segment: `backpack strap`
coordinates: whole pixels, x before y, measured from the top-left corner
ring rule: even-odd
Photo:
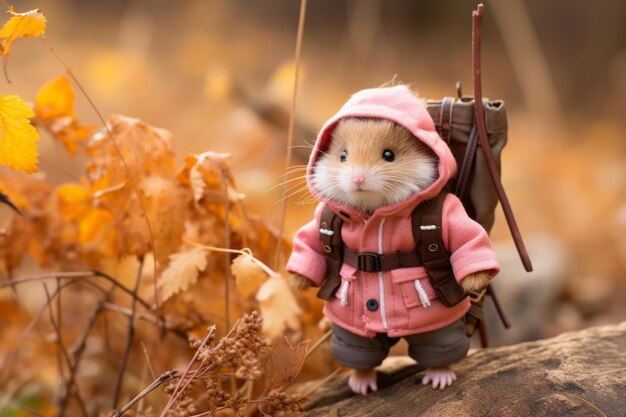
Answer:
[[[412,226],[413,236],[416,243],[416,250],[420,252],[422,262],[427,271],[433,287],[440,300],[448,307],[456,305],[467,296],[460,285],[455,279],[450,261],[450,256],[443,245],[442,226],[442,216],[443,204],[447,194],[442,192],[437,197],[419,206],[412,212]]]
[[[333,295],[341,283],[340,272],[343,261],[343,242],[341,237],[342,219],[327,206],[324,206],[320,221],[320,238],[323,249],[325,253],[327,267],[326,278],[317,294],[319,298],[327,300]]]

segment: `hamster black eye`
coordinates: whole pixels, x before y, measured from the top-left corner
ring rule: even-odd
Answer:
[[[343,150],[340,155],[340,162],[345,162],[347,158],[348,154],[347,150]]]
[[[395,157],[395,155],[391,150],[387,149],[385,149],[382,154],[382,158],[386,161],[390,162],[394,161]]]

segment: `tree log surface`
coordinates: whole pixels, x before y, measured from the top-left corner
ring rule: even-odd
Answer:
[[[352,394],[347,386],[347,375],[343,374],[326,384],[311,396],[305,416],[390,416],[394,417],[415,416],[488,416],[606,416],[611,417],[626,416],[626,322],[618,324],[565,333],[553,338],[498,348],[477,350],[453,367],[458,377],[457,381],[445,390],[437,390],[421,384],[423,370],[405,357],[390,358],[380,367],[379,390],[364,397]]]

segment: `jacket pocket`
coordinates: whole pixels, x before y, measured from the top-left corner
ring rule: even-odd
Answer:
[[[437,298],[433,289],[426,271],[425,267],[416,267],[414,268],[407,268],[392,270],[391,273],[393,283],[399,287],[405,304],[407,308],[413,308],[421,305],[426,308],[430,306],[430,300]]]
[[[356,279],[356,268],[344,263],[340,271],[341,280],[341,284],[335,294],[336,298],[338,298],[342,307],[347,307],[349,304],[354,302],[353,298],[354,290],[354,282]]]

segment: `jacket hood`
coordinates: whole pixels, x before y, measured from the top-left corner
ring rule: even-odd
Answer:
[[[413,210],[422,201],[431,199],[441,192],[446,184],[456,173],[456,162],[449,148],[436,132],[434,123],[423,103],[403,84],[395,87],[365,89],[354,94],[335,115],[328,120],[321,130],[318,136],[308,164],[307,173],[307,184],[312,194],[319,200],[326,204],[345,220],[353,221],[368,217],[365,213],[334,201],[330,201],[315,190],[313,186],[312,174],[317,160],[321,152],[327,149],[331,141],[334,128],[341,119],[352,117],[363,117],[385,119],[395,122],[410,131],[416,139],[427,145],[438,156],[438,178],[431,186],[403,201],[378,208],[372,215],[388,216],[393,215],[402,215]]]

